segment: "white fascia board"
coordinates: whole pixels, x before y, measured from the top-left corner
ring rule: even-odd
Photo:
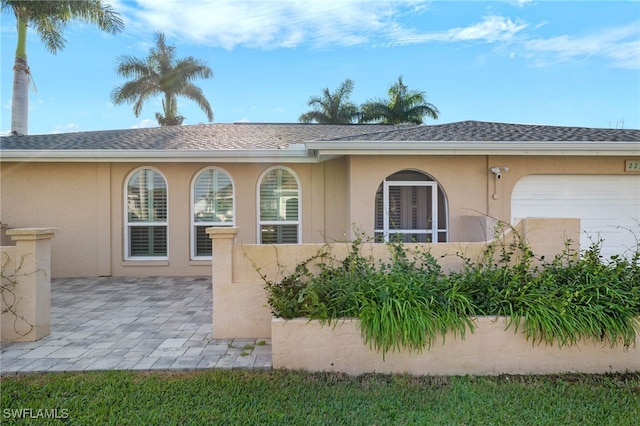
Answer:
[[[314,150],[319,158],[341,155],[531,155],[540,156],[544,155],[565,156],[591,156],[595,155],[606,156],[640,156],[640,142],[595,142],[591,141],[579,142],[553,142],[543,141],[509,142],[496,141],[484,142],[439,141],[435,142],[423,141],[390,141],[380,142],[358,141],[334,141],[330,142],[307,142],[307,148]]]
[[[268,162],[291,163],[310,163],[319,161],[314,157],[305,149],[280,149],[258,150],[145,150],[141,149],[135,150],[72,150],[68,149],[56,150],[33,150],[20,149],[16,150],[0,150],[0,161],[5,162],[143,162],[246,162],[255,163]]]

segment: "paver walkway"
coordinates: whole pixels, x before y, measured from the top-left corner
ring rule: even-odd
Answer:
[[[196,370],[220,368],[271,369],[271,348],[269,339],[212,339],[212,294],[210,277],[142,277],[52,279],[51,334],[36,342],[2,343],[0,351],[0,371],[2,375],[29,372],[48,372],[106,370]]]

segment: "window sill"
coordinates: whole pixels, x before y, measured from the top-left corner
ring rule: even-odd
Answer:
[[[137,267],[160,266],[168,266],[170,261],[166,260],[126,260],[121,262],[121,266],[126,267]]]
[[[189,261],[189,265],[192,266],[211,266],[212,262],[212,259],[192,259]]]

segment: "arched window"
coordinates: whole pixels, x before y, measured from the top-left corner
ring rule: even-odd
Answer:
[[[132,173],[127,180],[125,206],[125,259],[166,259],[168,255],[168,208],[167,185],[164,176],[155,169],[143,168]]]
[[[258,226],[258,243],[267,244],[299,243],[300,239],[300,194],[298,180],[294,172],[287,168],[278,167],[267,170],[259,179],[259,188],[258,213],[259,217]]]
[[[197,174],[192,184],[191,245],[191,258],[210,258],[212,254],[212,246],[210,238],[206,233],[206,228],[217,226],[233,226],[235,222],[234,197],[234,189],[232,179],[225,171],[210,166]]]
[[[392,238],[398,238],[403,242],[448,242],[448,216],[446,198],[438,183],[425,174],[417,171],[405,170],[396,173],[388,177],[380,184],[375,197],[375,241],[388,241]]]

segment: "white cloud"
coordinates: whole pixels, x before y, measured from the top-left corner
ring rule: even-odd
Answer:
[[[423,0],[402,1],[380,0],[375,2],[359,0],[308,1],[302,0],[284,0],[267,2],[242,0],[190,1],[187,8],[182,0],[138,0],[138,9],[126,9],[132,21],[154,31],[161,30],[172,36],[194,42],[231,49],[238,46],[267,49],[298,46],[306,42],[316,46],[343,45],[357,45],[369,40],[395,23],[394,18],[401,9],[409,7],[414,11],[420,10],[427,2]]]
[[[73,123],[67,123],[69,124],[56,125],[54,126],[52,131],[50,132],[54,134],[59,133],[64,133],[77,132],[81,130],[81,126],[79,124]]]
[[[491,43],[512,41],[517,34],[522,32],[528,27],[525,22],[518,20],[515,21],[506,17],[494,15],[489,15],[479,22],[470,26],[453,28],[446,31],[429,33],[420,33],[414,30],[408,30],[396,25],[392,30],[393,40],[389,45],[398,45],[415,44],[431,42],[482,42]]]
[[[539,66],[544,66],[551,63],[596,56],[609,59],[613,66],[624,68],[636,69],[640,68],[640,23],[637,22],[626,26],[602,30],[586,36],[571,36],[565,35],[547,38],[530,39],[524,42],[523,46],[536,61]]]
[[[531,5],[535,2],[532,0],[506,0],[507,2],[517,7],[524,7],[528,5]]]
[[[457,28],[447,31],[445,41],[472,41],[476,40],[490,42],[502,42],[512,40],[514,36],[527,28],[527,24],[518,20],[514,21],[505,17],[493,15],[485,17],[482,22],[465,28]]]
[[[131,128],[147,128],[158,127],[157,121],[152,119],[144,119],[138,123],[131,126]]]
[[[115,0],[114,6],[121,10],[127,21],[127,28],[140,29],[148,34],[150,30],[165,32],[170,39],[228,49],[239,47],[263,49],[289,48],[305,45],[316,47],[360,45],[364,44],[394,46],[428,43],[486,43],[506,56],[513,58],[513,52],[518,52],[518,57],[529,58],[537,65],[542,66],[571,59],[584,58],[595,55],[608,60],[615,66],[627,68],[640,68],[640,47],[639,24],[635,22],[625,27],[594,32],[587,36],[561,35],[541,37],[536,33],[545,25],[526,22],[521,19],[492,13],[471,24],[434,32],[421,31],[406,25],[403,20],[409,16],[413,18],[427,12],[432,2],[425,0],[337,0],[327,1],[289,0],[268,1],[246,0],[191,0],[186,7],[184,0],[137,0],[136,4],[122,0]],[[531,6],[536,3],[531,0],[504,0],[517,7]]]

